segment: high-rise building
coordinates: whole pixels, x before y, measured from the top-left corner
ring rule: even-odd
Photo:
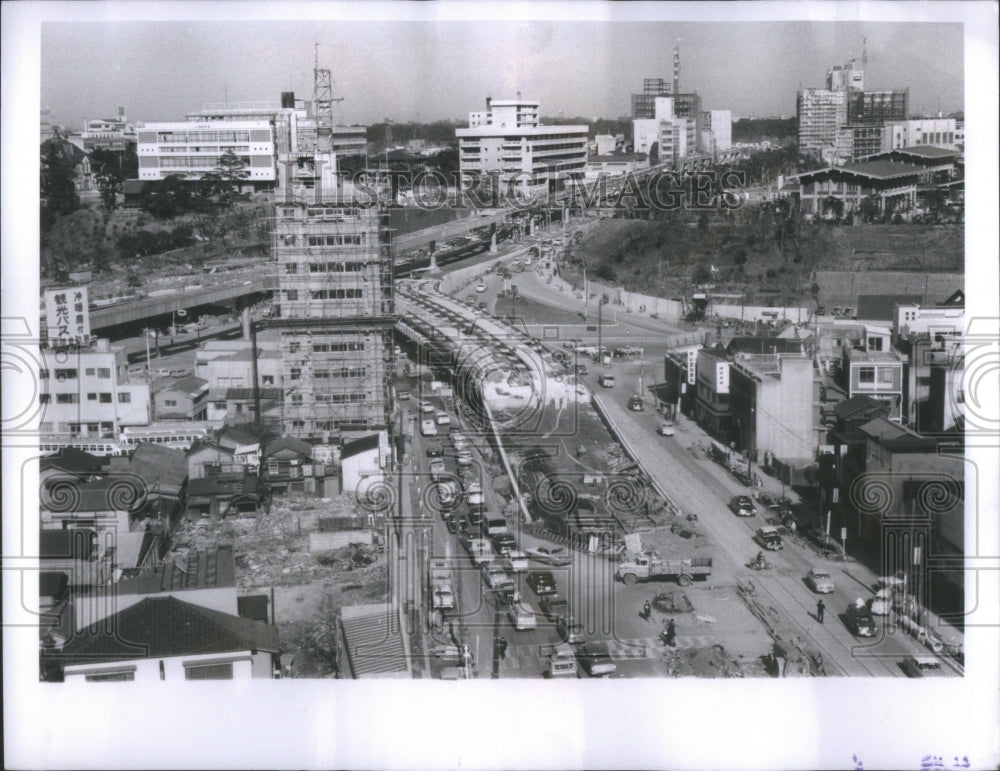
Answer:
[[[459,146],[460,172],[473,177],[494,173],[498,174],[501,186],[513,185],[525,192],[557,189],[568,178],[582,176],[586,169],[589,126],[583,125],[539,125],[539,102],[520,100],[494,100],[487,98],[486,111],[469,113],[469,128],[456,129]]]
[[[732,112],[728,110],[711,110],[703,112],[703,133],[709,134],[710,144],[703,141],[703,150],[708,151],[725,151],[732,148]]]
[[[358,205],[352,186],[338,180],[335,154],[316,152],[286,159],[290,171],[284,194],[279,193],[274,208],[273,246],[278,280],[277,318],[271,323],[280,330],[282,413],[283,433],[302,438],[330,439],[351,432],[386,428],[389,414],[388,379],[392,369],[392,331],[395,318],[387,212],[379,206]]]
[[[806,89],[798,93],[797,104],[799,152],[822,157],[823,151],[830,152],[836,147],[838,129],[847,123],[847,92],[822,89]]]
[[[902,121],[907,119],[908,103],[908,89],[850,92],[848,96],[848,108],[847,123],[854,125],[879,125],[892,121]]]
[[[856,66],[856,60],[853,59],[843,65],[835,65],[828,70],[826,78],[826,89],[834,91],[864,91],[864,71]]]

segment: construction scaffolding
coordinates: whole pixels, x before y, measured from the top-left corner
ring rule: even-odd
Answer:
[[[278,288],[274,325],[281,333],[282,430],[289,435],[326,441],[340,437],[343,432],[379,430],[389,426],[389,387],[393,364],[393,327],[396,319],[388,215],[384,208],[358,206],[353,199],[353,191],[330,183],[325,191],[314,177],[312,185],[294,184],[284,199],[274,205],[273,250]],[[317,158],[335,164],[335,157]],[[304,176],[293,179],[302,184]]]

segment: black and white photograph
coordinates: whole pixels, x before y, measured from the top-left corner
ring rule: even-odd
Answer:
[[[4,3],[3,10],[3,442],[5,765],[14,768],[224,767],[465,768],[1000,768],[998,486],[998,24],[996,3],[234,3]]]

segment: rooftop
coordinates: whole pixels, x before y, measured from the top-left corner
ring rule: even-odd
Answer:
[[[894,364],[902,362],[901,358],[893,351],[870,351],[857,348],[849,348],[847,351],[849,361],[853,363],[858,362],[865,363],[869,362],[874,363]]]
[[[199,606],[168,596],[150,597],[96,624],[85,634],[74,636],[63,649],[63,654],[75,664],[150,658],[257,650],[277,652],[279,648],[277,629],[271,626]]]
[[[236,587],[234,554],[231,546],[220,546],[213,550],[173,554],[171,561],[166,561],[157,567],[144,569],[132,576],[120,580],[115,586],[115,591],[119,594],[152,594],[178,590],[229,587]]]
[[[938,444],[934,438],[923,436],[901,425],[880,417],[860,426],[859,431],[886,449],[898,452],[936,452]]]
[[[897,305],[922,304],[922,295],[902,294],[859,294],[857,298],[857,306],[856,319],[864,321],[878,321],[893,322]]]

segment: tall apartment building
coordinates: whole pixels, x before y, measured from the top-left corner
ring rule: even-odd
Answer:
[[[539,124],[539,103],[535,101],[516,100],[495,100],[487,98],[486,111],[469,113],[469,128],[456,129],[459,146],[460,170],[463,176],[476,177],[496,172],[503,187],[512,185],[526,193],[557,190],[566,179],[585,174],[587,160],[588,125],[567,125],[549,126]]]
[[[137,148],[140,180],[161,180],[171,175],[179,175],[186,178],[199,178],[219,167],[220,157],[230,151],[245,162],[248,183],[273,184],[277,178],[274,130],[269,122],[261,120],[230,120],[224,121],[149,123],[139,125]]]
[[[386,428],[389,419],[388,379],[392,371],[394,307],[391,257],[387,213],[378,207],[358,205],[352,188],[338,183],[335,154],[316,152],[285,159],[293,173],[285,193],[278,195],[274,208],[273,251],[278,278],[277,313],[272,323],[280,331],[282,414],[283,432],[296,437],[328,439],[346,432]]]
[[[115,437],[123,426],[144,426],[150,423],[150,386],[145,382],[133,382],[129,379],[124,346],[111,346],[107,339],[99,338],[71,346],[54,343],[44,350],[44,367],[40,369],[40,433],[47,435],[102,437]]]
[[[798,93],[797,100],[799,151],[803,154],[821,157],[824,152],[830,153],[836,146],[838,129],[847,124],[847,92],[821,89],[806,89]]]

